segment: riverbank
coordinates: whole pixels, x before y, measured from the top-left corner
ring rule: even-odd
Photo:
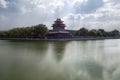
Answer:
[[[99,40],[112,39],[120,39],[120,37],[76,37],[78,38],[74,37],[72,38],[61,38],[57,39],[59,38],[52,39],[44,38],[46,39],[36,38],[0,38],[0,40],[26,40],[30,41],[34,40],[39,41],[58,41],[71,40]]]

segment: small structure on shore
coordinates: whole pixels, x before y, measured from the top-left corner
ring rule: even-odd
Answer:
[[[65,22],[63,21],[59,18],[55,21],[54,22],[53,26],[52,24],[53,29],[49,31],[48,35],[46,36],[49,38],[70,38],[71,36],[69,31],[65,30],[66,25],[62,22]]]

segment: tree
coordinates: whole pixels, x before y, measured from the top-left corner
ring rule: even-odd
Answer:
[[[101,31],[97,30],[97,36],[102,37],[103,37],[103,33]]]
[[[84,28],[82,28],[80,29],[76,32],[77,37],[78,36],[87,36],[88,34],[88,29]]]
[[[111,31],[114,37],[115,36],[119,36],[119,31],[115,29],[116,30]]]
[[[97,34],[102,37],[106,37],[107,36],[107,32],[103,29],[98,29],[98,32],[101,34]]]
[[[97,30],[93,29],[89,31],[88,34],[90,36],[95,36],[93,37],[97,36]]]
[[[0,31],[0,38],[4,38],[8,36],[8,32],[6,31]]]
[[[41,24],[34,26],[34,30],[33,33],[34,37],[44,38],[48,33],[48,28],[45,26],[47,25]]]
[[[34,37],[39,38],[43,38],[47,35],[48,31],[47,27],[43,24],[39,24],[39,25],[28,27],[24,27],[14,28],[10,30],[6,31],[0,31],[0,37],[3,38],[33,38]]]

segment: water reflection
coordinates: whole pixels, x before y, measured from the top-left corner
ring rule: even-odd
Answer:
[[[120,42],[120,40],[102,40],[100,41],[60,41],[56,42],[50,41],[6,41],[0,41],[0,80],[118,80],[120,79],[119,74],[120,76],[120,44],[116,44]]]
[[[55,41],[57,42],[53,42],[53,49],[54,53],[53,51],[55,57],[57,61],[60,61],[63,57],[65,53],[66,47],[66,46],[69,42],[70,41],[65,41],[59,42]]]
[[[8,44],[10,51],[10,53],[9,51],[10,55],[18,56],[29,57],[33,58],[32,57],[34,56],[35,58],[36,56],[42,59],[43,58],[44,58],[48,51],[49,43],[45,41],[8,41],[7,45],[8,43],[9,45]]]

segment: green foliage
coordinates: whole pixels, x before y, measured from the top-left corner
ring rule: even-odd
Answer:
[[[8,33],[7,31],[0,31],[0,37],[3,38],[7,37]]]
[[[97,36],[98,33],[97,30],[93,29],[89,31],[88,34],[90,36]]]
[[[49,31],[47,27],[45,26],[47,25],[41,24],[33,26],[29,27],[26,27],[14,28],[10,30],[6,31],[0,31],[0,38],[45,38]],[[85,37],[116,37],[120,36],[119,31],[117,30],[110,31],[108,32],[103,29],[97,29],[99,30],[93,29],[89,30],[85,28],[82,28],[77,31],[73,33],[75,34],[71,36],[78,36],[82,37],[80,36]]]
[[[119,31],[117,30],[110,31],[108,32],[103,29],[97,29],[99,30],[93,29],[89,30],[85,28],[83,28],[79,29],[77,32],[76,30],[76,35],[74,36],[79,36],[86,37],[84,36],[93,37],[115,37],[119,36]]]
[[[41,37],[41,38],[46,36],[48,32],[48,30],[46,26],[42,24],[38,24],[40,25],[36,25],[34,28],[34,29],[33,33],[34,37]]]
[[[84,28],[79,29],[76,33],[76,35],[81,36],[87,36],[88,34],[88,29]]]
[[[114,30],[112,31],[113,35],[114,36],[119,36],[119,31],[118,30]]]
[[[30,27],[26,27],[16,28],[6,31],[0,31],[0,38],[31,38],[35,37],[39,38],[43,38],[47,35],[48,31],[47,27],[43,24],[41,24],[34,26]]]

